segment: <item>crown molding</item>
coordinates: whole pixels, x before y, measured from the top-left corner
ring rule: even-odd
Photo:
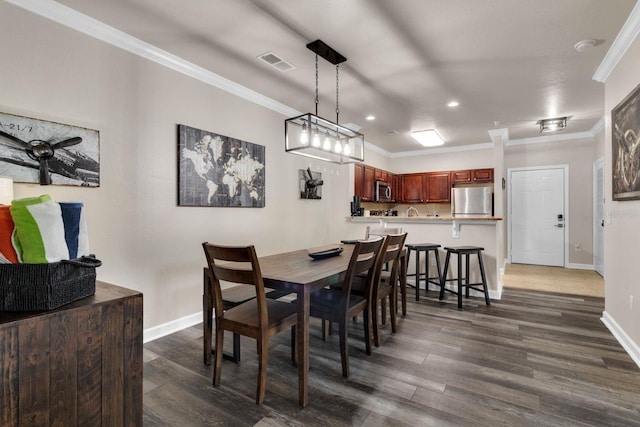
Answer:
[[[51,0],[32,0],[27,2],[19,0],[4,0],[9,3],[29,11],[97,39],[149,60],[242,98],[289,117],[298,115],[302,113],[275,100],[234,82],[195,64],[125,33],[66,6]]]
[[[501,137],[502,139],[502,143],[504,144],[508,142],[509,141],[509,137],[508,128],[503,128],[499,129],[494,129],[488,130],[488,132],[493,142],[496,138]]]
[[[488,149],[493,149],[494,146],[492,142],[487,143],[475,144],[468,145],[448,147],[444,147],[420,150],[403,152],[397,153],[389,153],[389,157],[394,158],[410,157],[426,155],[457,152],[472,151]]]
[[[627,50],[634,41],[640,32],[640,2],[637,2],[633,9],[608,51],[601,63],[593,75],[592,79],[599,82],[604,83],[622,58]]]

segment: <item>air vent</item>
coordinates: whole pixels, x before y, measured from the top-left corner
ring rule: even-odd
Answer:
[[[397,135],[400,133],[396,130],[385,130],[384,133],[388,135]]]
[[[258,58],[272,66],[282,72],[286,72],[291,70],[295,68],[294,66],[276,55],[272,52],[267,52],[267,53],[260,55]]]

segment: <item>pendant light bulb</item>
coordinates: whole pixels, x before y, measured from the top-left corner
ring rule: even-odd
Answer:
[[[309,141],[309,139],[308,132],[307,127],[308,129],[306,121],[304,121],[302,126],[302,130],[300,136],[300,143],[303,145],[307,145]]]
[[[326,151],[330,151],[331,149],[331,140],[329,135],[328,133],[324,140],[324,142],[323,149]]]
[[[337,153],[341,153],[342,151],[342,145],[341,145],[339,140],[336,140],[335,147],[334,146],[334,151]]]
[[[321,146],[320,145],[320,138],[317,130],[316,129],[313,133],[312,146],[317,147]]]
[[[343,150],[344,155],[345,155],[349,156],[351,154],[351,150],[349,144],[347,143],[345,143]]]

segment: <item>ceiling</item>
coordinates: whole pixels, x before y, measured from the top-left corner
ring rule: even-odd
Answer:
[[[540,136],[537,120],[569,115],[566,133],[589,131],[604,115],[604,85],[591,79],[635,4],[633,0],[231,0],[62,0],[58,2],[302,112],[315,112],[315,54],[304,46],[310,41],[321,39],[348,59],[340,66],[339,79],[340,123],[356,123],[367,141],[391,154],[419,150],[423,148],[408,135],[411,130],[436,129],[450,147],[490,142],[489,130],[507,128],[511,140]],[[335,122],[336,84],[335,66],[319,58],[319,115]],[[296,67],[284,73],[257,58],[270,51]],[[585,39],[597,40],[595,46],[580,53],[573,45]],[[454,109],[446,105],[453,99],[461,104]],[[364,120],[370,114],[377,118],[373,121]]]

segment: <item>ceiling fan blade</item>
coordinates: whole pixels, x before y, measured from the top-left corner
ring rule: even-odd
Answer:
[[[82,138],[80,137],[75,137],[64,140],[52,145],[53,149],[69,147],[80,143],[81,141],[82,143]]]
[[[50,185],[51,183],[51,177],[49,171],[48,163],[48,159],[42,158],[38,160],[40,164],[39,175],[39,181],[40,185]]]
[[[9,134],[2,131],[0,131],[0,140],[4,138],[4,139],[9,140],[9,141],[18,145],[26,150],[30,150],[32,146],[28,143],[17,138],[12,135]]]

